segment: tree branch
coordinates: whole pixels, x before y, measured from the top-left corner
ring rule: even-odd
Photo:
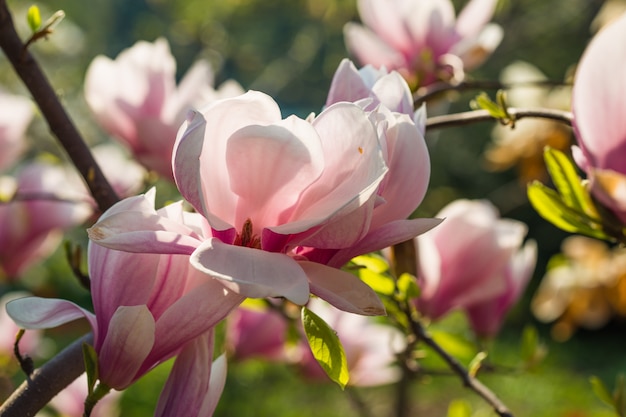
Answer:
[[[461,126],[478,122],[500,120],[493,116],[486,110],[475,110],[471,111],[432,117],[427,119],[426,124],[426,129],[436,129],[448,127]],[[573,117],[571,112],[552,109],[536,108],[538,109],[516,108],[507,108],[508,113],[512,118],[515,121],[525,118],[540,118],[553,120],[571,126]]]
[[[433,349],[447,364],[454,373],[460,377],[465,387],[471,389],[484,399],[494,410],[500,417],[513,417],[513,415],[506,405],[487,387],[477,379],[470,375],[466,369],[453,357],[446,352],[442,347],[437,344],[418,321],[411,317],[409,317],[411,328],[415,335],[424,343]]]
[[[95,161],[89,149],[64,109],[42,70],[21,40],[15,29],[10,12],[6,4],[6,0],[0,0],[0,46],[37,103],[51,130],[57,138],[84,179],[101,211],[105,210],[118,201],[118,197]]]
[[[82,343],[92,343],[93,335],[89,333],[74,342],[42,366],[33,372],[29,378],[0,406],[0,417],[33,417],[57,394],[85,371],[82,350]]]

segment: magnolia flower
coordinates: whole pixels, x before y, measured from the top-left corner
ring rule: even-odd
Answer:
[[[370,64],[376,67],[385,67],[390,70],[398,70],[405,78],[422,86],[438,80],[451,81],[462,81],[464,70],[470,70],[480,65],[500,43],[502,36],[502,29],[494,24],[487,24],[494,12],[497,0],[471,0],[461,12],[456,20],[453,6],[450,0],[359,0],[357,4],[361,19],[365,26],[349,22],[344,29],[344,34],[349,51],[356,57],[361,64]]]
[[[579,147],[574,147],[574,156],[581,168],[587,172],[591,185],[591,191],[594,197],[611,210],[622,222],[626,222],[626,166],[623,161],[626,156],[626,121],[623,117],[626,107],[626,81],[620,70],[626,61],[626,50],[614,46],[626,43],[626,15],[625,15],[605,27],[597,34],[587,47],[579,64],[574,83],[572,109],[574,118],[573,123]]]
[[[421,203],[427,189],[430,175],[430,161],[424,138],[425,118],[425,107],[414,112],[410,90],[405,80],[395,71],[389,73],[385,70],[377,70],[370,66],[358,70],[349,60],[343,60],[333,78],[326,105],[330,105],[344,101],[354,102],[366,111],[376,129],[384,158],[388,170],[376,193],[377,201],[372,213],[371,223],[367,232],[359,241],[350,247],[341,249],[298,248],[298,253],[318,262],[340,267],[355,256],[374,251],[408,240],[439,223],[437,219],[423,219],[405,220]]]
[[[33,116],[33,109],[29,100],[25,98],[2,93],[0,93],[0,171],[3,171],[14,165],[17,160],[24,150],[25,146],[23,138],[25,132]]]
[[[479,334],[492,334],[500,325],[506,311],[521,294],[534,268],[536,247],[531,243],[521,249],[527,226],[519,221],[499,218],[497,211],[488,201],[456,200],[440,211],[437,216],[445,219],[440,225],[416,239],[421,294],[417,301],[418,309],[425,315],[436,320],[455,308],[467,309],[473,326]]]
[[[232,81],[226,83],[217,91],[213,89],[213,74],[209,64],[204,61],[196,62],[176,88],[176,63],[170,51],[168,43],[165,39],[159,38],[153,43],[141,41],[123,52],[114,60],[101,56],[96,57],[87,70],[85,82],[85,98],[97,120],[105,130],[127,145],[141,163],[168,179],[172,178],[171,162],[172,152],[178,128],[184,120],[187,112],[196,105],[223,97],[229,97],[242,94],[243,90],[238,84]]]
[[[179,355],[162,395],[157,415],[162,416],[193,415],[208,416],[208,412],[198,414],[199,410],[212,409],[216,402],[216,390],[221,392],[220,386],[211,388],[209,384],[212,378],[210,368],[213,352],[213,327],[243,300],[242,296],[230,291],[222,285],[220,280],[210,278],[189,265],[188,257],[179,255],[137,254],[112,250],[90,243],[88,255],[92,297],[95,315],[66,300],[35,298],[23,298],[7,304],[8,315],[21,327],[34,329],[53,327],[83,317],[89,321],[94,333],[94,348],[98,355],[99,377],[101,384],[121,391],[158,364],[174,356]],[[186,217],[190,228],[201,226],[199,215],[183,214],[181,204],[169,206],[160,213],[175,218]],[[123,202],[128,204],[140,198]],[[223,363],[219,372],[224,374]]]
[[[400,224],[381,230],[375,242],[361,240],[369,233],[374,209],[379,200],[377,192],[388,171],[375,127],[365,112],[355,104],[343,102],[330,106],[310,122],[291,116],[283,120],[278,105],[269,97],[259,92],[249,92],[239,97],[218,101],[200,113],[193,113],[181,129],[174,152],[173,167],[177,185],[181,193],[210,226],[199,234],[155,213],[152,202],[133,206],[124,202],[114,207],[89,232],[92,241],[111,248],[136,252],[181,253],[191,255],[190,262],[195,268],[219,280],[230,290],[247,297],[284,297],[299,305],[306,304],[310,292],[325,299],[338,308],[361,314],[381,314],[384,310],[381,302],[373,291],[353,275],[308,259],[305,254],[296,255],[293,249],[299,247],[334,250],[348,248],[356,244],[361,248],[368,248],[407,233]],[[437,222],[428,221],[408,223],[414,236]]]
[[[17,277],[30,266],[50,255],[58,246],[65,231],[84,222],[93,213],[82,187],[72,187],[72,180],[63,167],[41,163],[33,163],[22,168],[16,177],[0,177],[0,251],[0,267],[8,277]]]

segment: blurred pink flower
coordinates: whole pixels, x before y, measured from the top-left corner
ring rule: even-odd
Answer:
[[[49,405],[63,417],[84,417],[84,403],[88,393],[87,390],[87,374],[83,374],[60,392],[50,401]],[[121,393],[115,391],[110,393],[97,403],[90,416],[93,417],[116,417],[120,415],[118,405],[121,395]]]
[[[323,319],[337,334],[343,346],[346,356],[350,376],[349,385],[356,386],[375,386],[393,383],[397,381],[401,375],[398,368],[392,365],[397,360],[396,355],[404,349],[406,342],[402,333],[394,327],[373,322],[371,318],[340,311],[318,299],[312,299],[307,307]],[[298,362],[305,376],[317,379],[328,379],[324,371],[314,358],[306,341],[302,345],[302,356]]]
[[[364,25],[349,22],[343,30],[348,49],[362,65],[368,64],[398,71],[411,82],[423,86],[438,80],[461,82],[464,72],[480,65],[500,43],[502,36],[502,30],[498,25],[488,23],[494,12],[497,0],[471,0],[456,18],[451,0],[358,0],[359,14]]]
[[[64,168],[55,165],[40,163],[32,163],[25,166],[18,172],[17,177],[0,177],[0,247],[0,267],[9,278],[15,278],[31,265],[47,257],[57,248],[65,231],[84,222],[93,211],[80,183],[75,188],[72,184],[73,180]]]
[[[112,250],[90,243],[88,255],[92,297],[95,315],[66,300],[35,298],[23,298],[7,304],[7,311],[14,321],[23,328],[44,328],[53,327],[83,317],[87,318],[94,331],[94,347],[98,355],[100,381],[110,387],[119,390],[125,388],[156,365],[178,354],[182,349],[185,353],[183,362],[193,361],[194,355],[201,361],[212,357],[212,328],[242,301],[243,297],[226,289],[219,280],[208,277],[190,265],[188,256],[178,255],[139,254]],[[168,206],[160,212],[165,218],[183,218],[182,204]],[[143,203],[142,196],[125,200],[124,204]],[[189,222],[197,221],[199,216],[189,213]],[[207,391],[198,394],[197,401],[202,401]],[[182,377],[178,373],[173,372],[171,378]],[[202,377],[210,378],[206,368]]]
[[[0,92],[0,172],[9,168],[15,164],[25,148],[24,134],[34,114],[30,100],[19,96],[15,96]]]
[[[438,224],[440,219],[407,219],[422,201],[428,186],[430,175],[430,160],[424,137],[425,120],[426,116],[424,107],[414,112],[412,97],[406,81],[395,71],[389,73],[385,70],[377,70],[370,66],[358,70],[349,60],[344,59],[337,70],[332,82],[326,105],[342,102],[353,102],[365,110],[376,129],[383,156],[388,169],[376,192],[376,199],[367,233],[349,247],[328,249],[301,247],[296,251],[309,259],[336,267],[340,267],[355,256],[374,251],[411,239]],[[348,224],[349,216],[340,219],[340,223]]]
[[[276,312],[268,309],[256,309],[242,306],[229,315],[227,322],[226,344],[236,360],[245,360],[251,358],[261,358],[269,360],[287,360],[287,353],[285,348],[288,326],[287,321]]]
[[[129,210],[123,202],[89,230],[90,238],[98,244],[126,251],[191,254],[191,265],[210,276],[217,278],[229,289],[247,297],[282,297],[301,305],[307,302],[310,292],[320,296],[339,308],[362,314],[380,314],[385,312],[381,302],[373,291],[352,274],[292,254],[291,250],[297,246],[325,249],[348,248],[367,234],[377,198],[376,192],[387,171],[376,131],[367,114],[353,103],[338,103],[329,107],[311,122],[291,116],[283,120],[278,105],[269,97],[259,92],[249,92],[239,97],[218,101],[201,112],[192,114],[179,133],[173,163],[176,183],[183,196],[208,222],[211,228],[190,238],[189,231],[153,213],[153,203]]]
[[[624,161],[626,157],[626,120],[623,116],[626,112],[626,81],[621,70],[626,62],[626,49],[615,46],[626,44],[626,14],[602,29],[593,39],[587,47],[578,65],[573,90],[572,109],[574,117],[573,123],[579,147],[574,147],[574,155],[581,168],[586,171],[590,179],[592,195],[615,213],[622,222],[626,224],[626,165]]]
[[[12,300],[32,295],[22,291],[15,291],[3,295],[0,299],[0,356],[14,357],[14,347],[16,336],[20,329],[11,319],[6,312],[6,304]],[[39,349],[39,344],[41,340],[41,331],[37,330],[31,330],[24,333],[19,343],[19,348],[21,353],[32,357],[36,355]]]
[[[218,91],[213,89],[213,74],[210,65],[204,61],[197,62],[188,72],[177,87],[175,79],[176,71],[176,62],[171,54],[168,42],[160,37],[153,43],[142,41],[136,43],[133,47],[121,52],[115,60],[102,56],[97,56],[88,68],[85,81],[85,98],[97,120],[105,130],[128,146],[132,152],[143,165],[168,179],[172,179],[171,157],[177,131],[184,120],[186,114],[192,107],[223,97],[232,97],[243,93],[243,89],[233,81],[225,82]]]
[[[500,325],[506,311],[521,294],[534,269],[536,249],[533,242],[521,249],[527,230],[526,224],[510,219],[500,219],[495,207],[485,200],[457,200],[442,209],[436,216],[445,219],[438,227],[416,238],[421,294],[417,301],[418,309],[432,319],[438,319],[456,307],[469,309],[472,323],[479,333],[490,333]],[[491,310],[495,317],[484,317],[485,310]]]

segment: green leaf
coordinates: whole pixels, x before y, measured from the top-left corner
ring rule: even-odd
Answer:
[[[302,307],[301,318],[306,336],[313,355],[329,377],[343,389],[344,389],[349,379],[349,375],[347,361],[344,350],[338,337],[334,330],[330,328],[326,322],[314,313],[305,307]]]
[[[528,198],[531,204],[538,213],[542,217],[556,226],[568,232],[585,234],[585,235],[602,239],[609,239],[607,235],[603,232],[601,223],[597,220],[592,219],[584,213],[566,205],[561,196],[555,191],[545,186],[538,181],[534,181],[528,185],[527,192]]]
[[[551,177],[555,185],[565,204],[570,207],[582,212],[591,217],[598,218],[599,215],[587,190],[582,184],[582,180],[577,174],[576,168],[571,160],[563,153],[564,152],[547,147],[544,152],[544,158]]]
[[[456,399],[452,401],[449,405],[447,415],[447,417],[471,417],[472,410],[470,404],[465,401]]]
[[[416,298],[420,296],[420,290],[417,284],[416,278],[412,275],[407,273],[403,273],[398,278],[397,282],[397,286],[401,300],[408,300]]]
[[[475,377],[480,369],[481,365],[482,367],[482,363],[487,357],[487,353],[482,351],[478,352],[476,356],[472,359],[468,367],[468,374],[473,377]]]
[[[30,28],[33,33],[37,32],[41,26],[41,17],[39,8],[35,4],[29,7],[27,14],[27,21]]]
[[[508,119],[508,116],[505,110],[499,105],[490,99],[488,95],[484,92],[479,95],[475,97],[475,99],[470,102],[470,106],[474,109],[483,109],[488,111],[491,116],[497,119]]]
[[[358,271],[358,277],[376,292],[383,295],[391,296],[395,290],[395,285],[393,279],[385,273],[389,270],[389,265],[383,258],[373,255],[363,255],[352,259],[352,263],[361,267]]]
[[[591,376],[590,381],[594,394],[604,403],[610,407],[615,409],[615,405],[612,394],[609,391],[605,384],[597,376]]]
[[[96,382],[99,378],[99,374],[98,359],[97,353],[92,345],[85,343],[83,343],[82,347],[86,373],[88,380],[88,395],[92,395],[94,391],[94,387]]]

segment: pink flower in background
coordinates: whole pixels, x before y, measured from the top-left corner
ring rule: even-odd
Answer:
[[[32,105],[29,99],[18,96],[11,95],[0,92],[0,172],[6,170],[16,163],[25,148],[24,134],[34,114]]]
[[[6,312],[6,304],[12,300],[32,295],[22,291],[14,291],[3,295],[0,299],[0,357],[14,357],[14,347],[16,336],[20,329],[11,319]],[[25,332],[20,340],[19,345],[20,352],[31,357],[36,356],[40,348],[39,344],[41,341],[41,331],[37,330],[31,330]]]
[[[275,311],[261,308],[257,309],[242,306],[229,315],[227,322],[226,344],[236,360],[243,360],[251,358],[261,358],[271,360],[287,360],[287,353],[285,348],[288,325],[286,320]]]
[[[425,118],[425,107],[414,113],[412,97],[406,81],[396,72],[388,73],[384,70],[377,70],[370,66],[357,70],[349,60],[343,60],[336,72],[332,82],[327,101],[327,106],[343,101],[354,102],[366,111],[376,129],[384,160],[388,168],[387,174],[377,189],[375,205],[367,232],[359,241],[347,248],[330,249],[310,248],[304,247],[298,249],[298,253],[312,260],[333,266],[340,267],[355,256],[374,251],[411,239],[439,223],[438,219],[418,219],[406,220],[422,201],[428,186],[430,175],[430,159],[424,138]],[[347,225],[348,216],[341,221]]]
[[[124,150],[118,145],[111,143],[106,144],[100,144],[91,148],[94,158],[102,170],[105,176],[119,197],[123,198],[135,195],[143,188],[146,175],[146,170],[134,160],[130,158]],[[88,195],[89,193],[85,186],[85,191]],[[94,208],[96,206],[94,201]]]
[[[319,299],[312,299],[307,307],[329,324],[336,332],[343,346],[346,356],[350,377],[349,384],[353,386],[375,386],[389,384],[397,381],[401,374],[398,368],[392,365],[397,359],[396,355],[404,349],[406,343],[404,335],[394,327],[373,322],[371,318],[344,312],[336,309]],[[305,375],[311,378],[328,380],[326,374],[313,356],[308,345],[305,340],[302,345],[303,354],[298,363]]]
[[[9,278],[16,278],[29,267],[47,257],[56,250],[65,231],[82,223],[91,215],[92,209],[80,184],[76,188],[71,185],[73,180],[64,168],[55,165],[40,163],[33,163],[25,166],[18,172],[17,177],[0,177],[0,251],[0,267]]]
[[[84,417],[84,403],[88,393],[87,390],[87,374],[83,374],[63,390],[53,397],[49,404],[53,409],[59,413],[61,417]],[[120,415],[118,405],[122,393],[113,391],[96,404],[90,416],[93,417],[116,417]]]
[[[343,30],[348,49],[362,65],[370,64],[376,67],[385,67],[389,70],[397,70],[406,78],[420,86],[426,85],[438,80],[453,80],[457,82],[463,80],[463,73],[480,65],[500,43],[502,36],[502,29],[494,24],[488,24],[494,12],[497,0],[471,0],[456,18],[451,0],[358,0],[359,14],[364,26],[349,22]]]
[[[91,243],[89,249],[89,270],[95,315],[66,300],[30,297],[13,301],[7,305],[7,310],[12,319],[23,328],[44,328],[53,327],[83,317],[87,318],[94,331],[94,347],[98,355],[100,381],[112,388],[120,390],[125,388],[156,365],[180,353],[177,363],[164,390],[162,411],[159,415],[170,416],[199,414],[176,414],[179,409],[195,408],[197,412],[214,392],[209,390],[210,366],[198,370],[197,379],[193,379],[194,389],[188,389],[184,396],[171,396],[172,391],[189,385],[187,372],[178,371],[211,362],[213,351],[213,327],[242,301],[243,297],[226,289],[219,280],[212,279],[190,266],[188,256],[178,255],[139,254],[112,250]],[[159,212],[166,218],[187,218],[191,230],[201,225],[201,218],[194,214],[183,215],[181,204],[174,204]],[[123,204],[140,204],[145,200],[142,196],[125,200]]]
[[[247,297],[284,297],[300,305],[306,303],[311,291],[339,308],[363,314],[380,314],[385,311],[376,294],[352,274],[292,254],[292,247],[303,246],[324,249],[348,248],[367,234],[377,198],[376,192],[387,171],[376,131],[367,114],[353,103],[338,103],[329,107],[311,122],[292,116],[282,119],[279,107],[270,97],[258,92],[249,92],[239,97],[218,101],[200,113],[194,113],[181,129],[176,145],[173,165],[177,185],[183,196],[208,222],[211,228],[190,238],[189,231],[154,214],[153,204],[127,210],[123,201],[89,231],[93,242],[112,248],[137,252],[180,253],[190,254],[192,265],[209,276],[219,279],[230,290]]]
[[[623,16],[605,27],[595,36],[585,51],[579,63],[573,89],[572,109],[574,117],[573,123],[579,147],[575,147],[574,155],[581,168],[587,172],[591,182],[591,192],[598,200],[615,213],[622,222],[626,222],[626,136],[626,79],[623,75],[622,69],[626,62],[626,52],[623,48],[615,46],[626,42],[626,15]]]
[[[97,120],[105,130],[127,145],[141,163],[166,178],[172,179],[171,160],[176,134],[187,113],[192,107],[223,97],[229,97],[242,94],[243,90],[238,84],[232,81],[223,84],[219,90],[213,90],[213,74],[209,64],[203,61],[197,62],[189,71],[177,87],[175,79],[176,71],[176,63],[170,51],[168,43],[165,39],[161,38],[152,43],[141,41],[119,54],[115,61],[103,56],[96,57],[87,70],[85,82],[85,98]]]
[[[475,326],[481,332],[499,327],[505,313],[522,291],[534,269],[536,250],[533,243],[522,249],[522,244],[527,231],[526,225],[518,221],[500,218],[494,206],[483,200],[457,200],[442,209],[436,216],[445,219],[438,227],[416,238],[421,294],[417,301],[418,309],[425,315],[436,320],[455,308],[468,308]],[[498,317],[483,317],[481,309],[491,309]]]

